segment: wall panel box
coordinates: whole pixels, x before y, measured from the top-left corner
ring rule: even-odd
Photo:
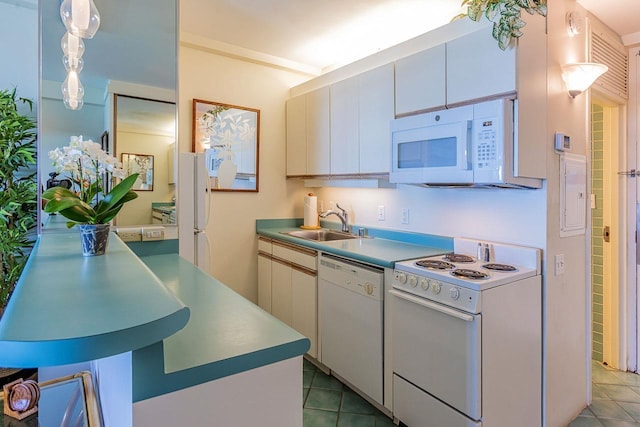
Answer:
[[[164,227],[158,226],[153,226],[149,227],[142,227],[142,241],[151,241],[164,240]]]

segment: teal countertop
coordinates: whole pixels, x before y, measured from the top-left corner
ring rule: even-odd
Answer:
[[[146,256],[141,258],[175,295],[191,309],[191,318],[185,328],[160,342],[133,352],[133,402],[139,401],[280,361],[307,353],[311,342],[305,337],[270,315],[214,278],[208,275],[176,254]]]
[[[407,232],[367,228],[369,237],[334,241],[316,242],[287,235],[281,233],[300,229],[303,220],[295,219],[276,219],[274,220],[256,220],[256,231],[259,235],[289,242],[346,257],[379,266],[393,268],[394,264],[399,261],[436,255],[453,251],[453,239],[448,237]],[[336,228],[332,223],[322,221],[321,225],[326,228]],[[357,232],[357,225],[352,229]]]
[[[73,229],[64,233],[43,233],[39,238],[0,322],[0,366],[13,367],[39,367],[74,363],[101,358],[129,351],[156,343],[182,329],[188,322],[189,310],[115,234],[111,234],[106,255],[94,257],[82,257],[79,233]]]

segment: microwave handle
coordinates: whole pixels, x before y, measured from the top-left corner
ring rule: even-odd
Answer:
[[[466,169],[468,170],[472,169],[473,158],[472,143],[472,134],[473,120],[466,120],[466,131],[464,136],[466,140],[467,160],[467,165]]]

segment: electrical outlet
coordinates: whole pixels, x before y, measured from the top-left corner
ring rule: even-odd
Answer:
[[[379,205],[378,208],[378,216],[377,214],[378,221],[385,221],[385,206],[383,205]]]
[[[564,274],[565,270],[565,261],[564,254],[557,254],[559,255],[555,255],[554,259],[555,263],[555,274],[556,276]]]
[[[401,215],[401,224],[409,224],[410,220],[410,209],[408,208],[402,208]]]
[[[153,226],[149,227],[144,227],[142,230],[142,241],[149,241],[164,240],[164,227],[158,226]]]
[[[142,233],[140,228],[117,228],[116,233],[120,238],[123,242],[127,242],[142,241]]]

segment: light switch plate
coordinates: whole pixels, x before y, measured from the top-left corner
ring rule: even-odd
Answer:
[[[564,274],[565,270],[565,261],[564,254],[557,254],[559,255],[555,255],[554,259],[555,265],[555,275],[558,276]]]

